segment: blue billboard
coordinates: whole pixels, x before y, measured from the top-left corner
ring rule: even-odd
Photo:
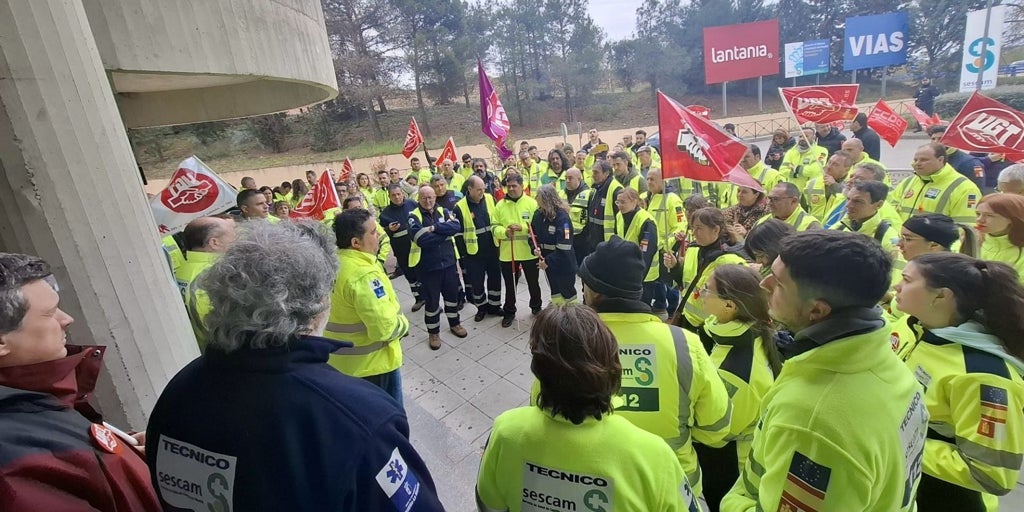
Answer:
[[[844,70],[848,71],[892,65],[899,65],[907,63],[907,43],[909,31],[909,21],[906,11],[885,14],[847,18],[844,39]]]

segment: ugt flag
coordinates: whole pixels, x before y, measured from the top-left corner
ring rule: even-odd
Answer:
[[[995,153],[1004,154],[1006,159],[1016,162],[1024,161],[1024,114],[1002,103],[984,96],[975,91],[956,117],[952,120],[940,142],[948,146],[968,151]]]
[[[454,163],[458,162],[457,152],[454,143],[453,138],[450,136],[436,161],[437,165],[441,165],[446,160]]]
[[[867,120],[867,125],[878,133],[880,137],[888,142],[894,148],[898,141],[908,127],[908,123],[903,117],[899,115],[883,100],[880,98],[869,114]]]
[[[662,166],[665,178],[684,177],[696,180],[716,182],[726,181],[732,170],[736,168],[747,150],[747,146],[716,127],[699,115],[692,112],[659,91],[658,96],[658,110],[659,128],[662,139],[661,150]]]
[[[514,153],[506,147],[506,142],[510,133],[510,122],[502,105],[488,78],[480,60],[478,58],[478,67],[481,113],[481,122],[482,132],[495,142],[500,158],[504,161]]]
[[[853,120],[859,109],[854,105],[859,88],[859,83],[849,85],[825,85],[779,88],[784,104],[793,113],[799,125],[807,122],[826,123],[836,121]]]
[[[318,220],[324,220],[324,212],[334,208],[340,208],[341,206],[334,184],[328,172],[324,171],[311,189],[303,198],[301,202],[293,209],[289,212],[289,217],[294,218],[312,218]]]
[[[403,147],[402,154],[407,159],[411,157],[424,141],[422,134],[414,117],[413,117],[410,124]]]
[[[237,191],[218,176],[198,158],[194,155],[182,161],[166,187],[149,202],[161,236],[178,233],[192,220],[201,217],[221,213],[233,207],[236,202]]]

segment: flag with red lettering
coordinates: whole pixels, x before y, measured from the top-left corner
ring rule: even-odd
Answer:
[[[938,115],[934,114],[930,117],[922,110],[916,106],[908,103],[907,105],[913,117],[923,129],[927,129],[934,125],[941,124],[942,122]]]
[[[352,175],[353,171],[353,165],[350,159],[346,157],[343,162],[342,169],[340,175],[335,178],[339,182],[348,182]]]
[[[658,91],[658,117],[662,143],[661,148],[662,167],[665,178],[684,177],[696,180],[718,182],[726,181],[732,170],[736,168],[748,148],[743,144],[699,115],[692,112],[671,98]]]
[[[796,118],[799,125],[809,122],[824,123],[853,120],[858,111],[855,103],[860,84],[842,85],[827,85],[792,87],[784,87],[779,89],[783,102],[787,108]]]
[[[908,127],[908,121],[898,114],[883,100],[879,99],[867,117],[867,125],[872,129],[876,131],[881,138],[885,140],[893,147],[895,146]]]
[[[511,125],[506,112],[491,84],[482,65],[482,63],[478,58],[478,68],[482,132],[489,138],[494,141],[499,155],[502,161],[513,155],[512,151],[505,146],[506,142],[509,138]]]
[[[453,138],[449,137],[444,146],[436,161],[437,165],[440,166],[445,161],[451,161],[453,164],[458,162],[457,153],[454,143]]]
[[[324,212],[334,208],[340,208],[341,206],[336,189],[329,174],[325,170],[313,186],[307,193],[302,200],[288,215],[292,218],[311,218],[317,220],[324,220]]]
[[[403,156],[407,159],[411,157],[424,141],[422,134],[414,117],[413,117],[410,123],[402,151]]]
[[[978,93],[974,92],[955,118],[951,121],[940,142],[948,146],[968,151],[1004,154],[1006,159],[1016,162],[1024,161],[1024,114],[1002,103]]]
[[[223,180],[194,155],[182,161],[166,187],[149,201],[161,237],[182,231],[190,221],[200,217],[222,213],[236,205],[237,190]]]

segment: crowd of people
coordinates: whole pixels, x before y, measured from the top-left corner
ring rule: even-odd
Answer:
[[[941,127],[914,153],[913,175],[894,185],[879,159],[877,137],[859,116],[848,139],[833,126],[809,125],[794,133],[776,132],[767,151],[752,143],[740,163],[759,188],[665,177],[657,148],[647,144],[645,131],[609,146],[594,129],[580,151],[561,143],[544,154],[524,141],[515,157],[495,165],[466,153],[459,162],[410,160],[410,168],[359,172],[334,182],[341,206],[319,222],[289,218],[317,174],[270,189],[245,177],[234,212],[195,220],[165,245],[202,353],[164,388],[144,433],[118,438],[87,402],[103,348],[65,346],[64,333],[73,320],[58,309],[58,289],[46,263],[31,256],[0,253],[0,420],[19,427],[0,429],[0,446],[19,446],[0,462],[4,510],[51,502],[51,509],[150,510],[441,510],[436,483],[410,441],[402,398],[402,339],[410,333],[406,311],[423,312],[429,348],[440,349],[442,312],[451,335],[467,337],[461,314],[469,303],[474,322],[500,315],[502,329],[516,323],[518,281],[526,279],[532,317],[529,346],[536,383],[529,406],[507,411],[496,419],[482,459],[475,493],[480,510],[986,510],[1018,484],[1024,444],[1024,165],[1004,165],[998,154],[979,159],[939,144]],[[415,303],[402,305],[390,281],[407,279]],[[544,298],[540,272],[547,276],[549,295]]]

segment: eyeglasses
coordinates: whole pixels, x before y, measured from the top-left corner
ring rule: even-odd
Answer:
[[[721,297],[716,293],[711,290],[708,283],[704,283],[706,284],[699,289],[700,297],[712,297],[710,296]]]
[[[768,196],[767,199],[770,202],[776,202],[788,199],[795,199],[795,198],[783,196]]]

